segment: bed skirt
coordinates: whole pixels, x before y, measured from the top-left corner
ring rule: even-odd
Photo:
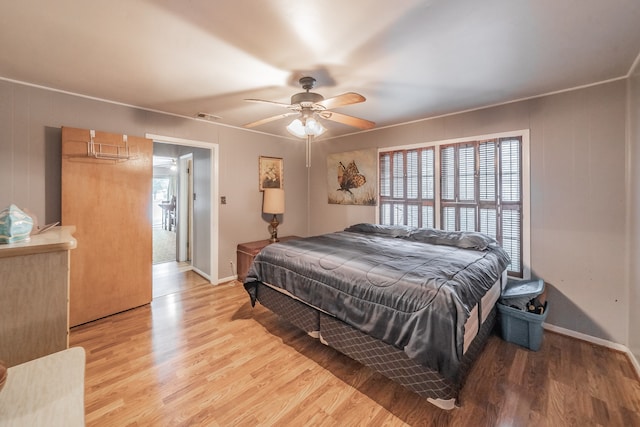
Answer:
[[[257,300],[264,306],[315,338],[319,338],[322,342],[425,398],[435,405],[443,409],[453,409],[456,405],[459,393],[474,362],[481,352],[494,327],[496,319],[496,307],[492,308],[486,316],[475,337],[464,354],[457,378],[453,381],[444,377],[436,371],[413,361],[400,349],[369,336],[334,317],[267,285],[259,283],[257,290]]]

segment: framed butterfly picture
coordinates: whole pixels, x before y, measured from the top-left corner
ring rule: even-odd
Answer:
[[[327,158],[327,170],[328,204],[364,205],[375,206],[377,202],[377,149],[368,149],[341,153],[329,154]]]

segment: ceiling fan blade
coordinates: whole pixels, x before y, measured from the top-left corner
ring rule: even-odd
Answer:
[[[365,97],[357,93],[352,92],[348,92],[331,98],[325,99],[315,104],[320,105],[327,109],[327,110],[343,106],[364,102],[366,99]]]
[[[367,120],[331,111],[324,111],[319,114],[322,118],[365,130],[375,127],[375,123]]]
[[[296,112],[290,112],[262,119],[243,125],[243,127],[247,128],[251,128],[265,124],[270,122],[288,117],[293,115],[297,115],[300,113]]]
[[[275,105],[287,108],[290,108],[291,106],[290,104],[280,103],[282,102],[271,101],[259,99],[245,99],[245,101],[260,103],[263,103]]]

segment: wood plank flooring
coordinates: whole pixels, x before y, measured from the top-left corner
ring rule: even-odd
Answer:
[[[196,284],[203,283],[202,277],[196,274],[188,275],[182,273],[191,270],[191,264],[184,262],[174,262],[155,263],[152,268],[153,282],[153,298],[156,298],[187,289]]]
[[[71,346],[84,346],[87,355],[85,408],[87,426],[317,426],[633,426],[640,426],[640,383],[630,363],[624,354],[546,331],[540,352],[532,352],[492,336],[470,375],[460,397],[461,406],[451,411],[439,410],[422,398],[308,336],[259,305],[252,309],[242,285],[236,282],[213,286],[192,272],[182,272],[174,278],[181,281],[180,291],[154,299],[151,304],[73,328],[70,337]]]

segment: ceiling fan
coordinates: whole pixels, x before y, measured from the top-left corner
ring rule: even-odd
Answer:
[[[255,121],[243,126],[247,128],[253,128],[277,120],[292,116],[299,116],[287,127],[288,131],[296,136],[304,138],[310,135],[319,136],[325,129],[317,119],[319,118],[336,122],[364,130],[373,128],[375,123],[367,120],[331,111],[331,109],[358,103],[366,101],[365,97],[352,91],[330,98],[325,99],[322,95],[310,91],[316,85],[316,78],[307,76],[299,79],[300,84],[305,91],[292,95],[290,104],[258,99],[246,99],[246,101],[272,104],[286,108],[293,111]]]

